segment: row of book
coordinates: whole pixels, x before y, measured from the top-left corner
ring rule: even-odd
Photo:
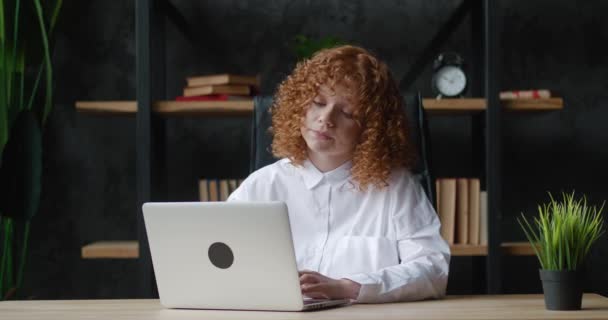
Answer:
[[[200,201],[226,201],[231,193],[236,190],[241,183],[242,183],[243,179],[203,179],[199,181],[199,189]]]
[[[440,231],[445,240],[450,244],[487,245],[487,192],[480,190],[480,180],[477,178],[438,178],[436,181],[436,194],[437,212],[442,225]]]
[[[242,100],[251,99],[259,90],[259,77],[246,75],[224,74],[215,74],[211,75],[205,75],[186,77],[186,85],[183,89],[183,95],[176,97],[176,101],[215,101]]]

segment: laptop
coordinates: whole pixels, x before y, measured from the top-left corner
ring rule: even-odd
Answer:
[[[144,203],[143,208],[144,220],[161,304],[168,308],[298,311],[319,309],[347,304],[350,300],[325,300],[305,299],[301,293],[294,249],[286,204],[281,202],[168,202],[164,203]]]

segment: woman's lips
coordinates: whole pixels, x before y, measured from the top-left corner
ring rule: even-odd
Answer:
[[[310,130],[317,139],[325,140],[329,140],[332,139],[332,138],[328,133],[319,131],[311,129]]]

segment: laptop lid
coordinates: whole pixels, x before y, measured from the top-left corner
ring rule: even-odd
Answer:
[[[170,203],[144,203],[143,210],[145,223],[157,285],[161,302],[165,307],[173,308],[235,309],[250,310],[277,310],[294,311],[304,309],[286,204],[279,202],[176,202]]]

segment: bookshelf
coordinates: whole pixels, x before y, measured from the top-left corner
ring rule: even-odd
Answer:
[[[164,124],[161,118],[171,116],[228,117],[239,117],[252,116],[253,101],[227,102],[179,102],[167,100],[165,72],[165,25],[167,18],[174,20],[177,14],[177,25],[181,32],[187,32],[179,12],[171,3],[157,0],[136,0],[135,24],[137,97],[135,101],[77,101],[76,108],[79,112],[101,115],[134,116],[136,125],[136,135],[137,228],[137,239],[130,241],[101,241],[82,247],[82,257],[89,259],[137,259],[139,265],[137,293],[141,297],[154,297],[154,282],[151,260],[140,207],[144,202],[165,200],[162,177],[164,168],[156,161],[165,157],[164,136]],[[483,149],[478,156],[482,161],[482,184],[488,193],[488,212],[493,212],[488,217],[488,246],[452,245],[453,256],[478,256],[485,257],[484,265],[487,283],[487,293],[495,294],[501,292],[501,255],[529,255],[534,253],[528,243],[501,243],[501,112],[533,112],[559,110],[563,108],[563,102],[561,98],[499,101],[498,96],[499,87],[497,67],[498,61],[496,2],[489,0],[464,1],[451,17],[432,40],[428,50],[424,50],[421,59],[414,64],[413,70],[421,71],[436,52],[447,40],[451,30],[457,29],[458,19],[463,20],[464,12],[470,11],[472,15],[471,23],[474,43],[479,44],[473,51],[475,69],[473,73],[471,92],[475,98],[451,99],[423,98],[423,105],[430,115],[471,115],[481,122],[479,139]],[[410,72],[404,78],[416,78],[415,72]]]

